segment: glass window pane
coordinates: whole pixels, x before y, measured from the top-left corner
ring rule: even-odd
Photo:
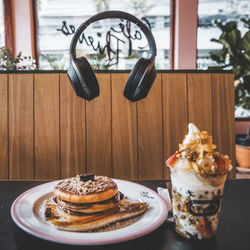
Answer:
[[[4,20],[4,13],[3,0],[0,0],[0,47],[4,46],[5,44],[5,35]]]
[[[96,13],[106,10],[121,10],[133,14],[144,21],[151,29],[156,41],[157,47],[156,67],[159,69],[169,69],[170,27],[170,0],[101,0],[74,0],[70,1],[62,0],[37,0],[38,16],[38,26],[39,62],[40,69],[67,69],[69,62],[69,46],[74,32],[80,24]],[[84,38],[82,35],[77,46],[77,55],[86,57],[90,61],[91,65],[98,69],[131,69],[140,57],[148,58],[149,52],[147,42],[143,34],[135,24],[129,25],[125,20],[115,19],[106,19],[91,24],[84,32]]]
[[[198,11],[198,22],[197,45],[197,68],[202,69],[206,69],[210,66],[219,66],[216,62],[210,59],[210,52],[222,49],[222,45],[218,43],[209,41],[213,38],[218,39],[221,34],[221,30],[216,26],[215,21],[220,21],[224,24],[230,21],[236,21],[238,24],[238,28],[241,32],[242,37],[246,33],[247,29],[240,20],[243,18],[250,18],[250,4],[249,0],[199,0]]]

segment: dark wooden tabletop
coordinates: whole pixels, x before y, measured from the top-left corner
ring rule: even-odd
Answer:
[[[62,250],[67,249],[118,249],[144,249],[156,250],[160,249],[187,250],[196,249],[203,250],[207,249],[212,250],[243,250],[250,249],[250,180],[242,180],[230,180],[226,182],[219,222],[218,230],[216,234],[212,239],[206,240],[190,240],[183,238],[175,233],[173,224],[163,223],[158,229],[151,233],[142,237],[126,242],[117,244],[100,246],[70,246],[51,242],[37,238],[28,234],[17,227],[12,220],[10,214],[10,208],[12,203],[19,194],[33,187],[46,182],[36,181],[0,181],[0,250],[13,250],[22,249],[43,250],[58,249]],[[165,181],[140,181],[139,183],[155,190],[158,186],[165,187]]]

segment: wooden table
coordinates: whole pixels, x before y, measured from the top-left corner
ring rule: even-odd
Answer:
[[[46,241],[32,236],[26,233],[17,227],[12,220],[10,214],[10,208],[12,203],[18,195],[34,186],[44,183],[40,181],[0,181],[0,249],[5,250],[28,249],[37,250],[61,249],[59,250],[70,249],[144,249],[156,250],[160,249],[189,250],[193,249],[234,250],[242,250],[249,249],[250,245],[250,197],[249,193],[250,187],[250,180],[230,180],[226,182],[218,229],[216,236],[209,240],[188,240],[176,234],[174,230],[173,224],[169,224],[165,223],[152,233],[137,239],[122,243],[112,245],[98,246],[69,246]],[[165,181],[140,181],[140,183],[154,190],[159,186],[165,187]]]

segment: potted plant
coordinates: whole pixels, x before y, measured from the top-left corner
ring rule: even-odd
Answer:
[[[239,166],[245,168],[250,168],[250,124],[249,126],[246,134],[240,134],[236,135],[236,159]]]
[[[29,56],[22,56],[22,52],[19,52],[15,59],[11,52],[6,46],[0,48],[0,70],[35,70],[36,68],[35,60],[33,59]]]
[[[238,125],[239,127],[244,124],[248,126],[249,122],[245,122],[246,120],[250,121],[250,19],[241,19],[248,31],[242,36],[240,31],[237,27],[237,22],[229,22],[224,25],[220,22],[215,22],[216,25],[221,29],[222,33],[218,39],[211,39],[211,41],[222,44],[222,49],[217,51],[210,52],[211,59],[217,62],[219,66],[215,67],[210,67],[210,69],[228,69],[232,70],[235,76],[235,117],[246,117],[242,124],[238,124],[242,121],[236,121],[236,130],[238,130]],[[246,168],[250,167],[250,129],[248,129],[248,134],[240,134],[236,135],[236,159],[238,164],[242,167]]]
[[[221,50],[210,52],[211,59],[217,62],[219,66],[215,67],[210,67],[210,69],[228,69],[232,70],[235,76],[235,110],[236,116],[241,116],[237,113],[240,113],[244,110],[249,110],[245,112],[249,118],[250,114],[250,19],[241,19],[245,26],[248,30],[243,37],[239,29],[237,29],[237,22],[229,22],[224,25],[220,22],[215,22],[216,25],[221,29],[222,33],[219,39],[211,39],[212,42],[220,43],[223,46]]]

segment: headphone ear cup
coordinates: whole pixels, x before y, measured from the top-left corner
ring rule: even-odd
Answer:
[[[153,62],[149,59],[141,58],[136,64],[134,68],[131,73],[126,85],[124,92],[124,96],[132,102],[137,101],[147,96],[148,93],[156,77],[157,73],[154,66],[154,62]]]
[[[91,100],[98,96],[99,94],[99,86],[95,75],[90,65],[85,57],[81,57],[81,58],[72,59],[69,68],[67,72],[68,75],[73,88],[77,96],[81,97],[87,100]]]
[[[134,81],[135,77],[138,72],[138,70],[142,64],[144,60],[144,58],[140,58],[136,63],[129,76],[124,90],[124,95],[127,99],[132,100],[137,87],[139,83]]]

